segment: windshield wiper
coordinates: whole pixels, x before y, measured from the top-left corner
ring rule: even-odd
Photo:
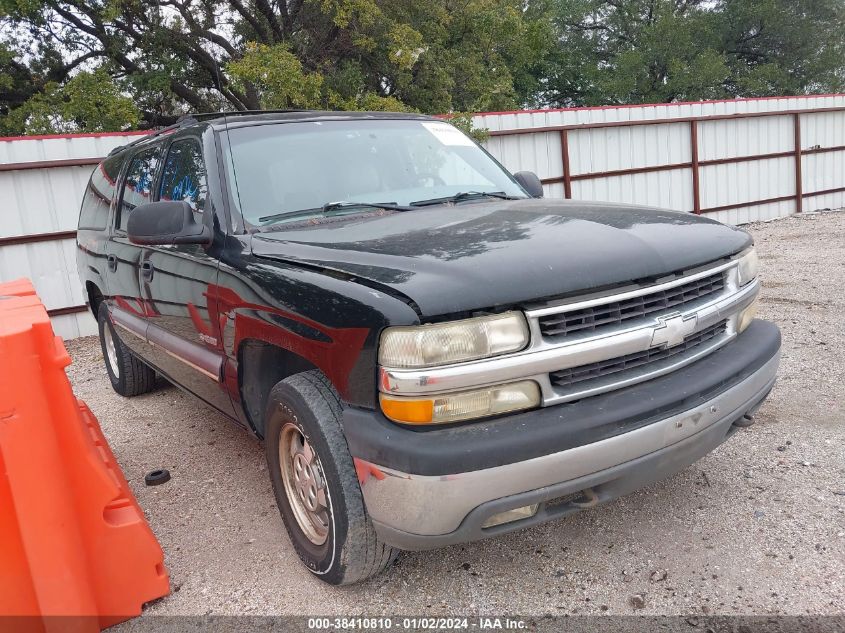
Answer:
[[[324,204],[321,210],[325,213],[333,210],[342,209],[362,207],[369,208],[376,208],[392,210],[405,211],[413,210],[408,206],[398,204],[394,202],[375,203],[367,202],[343,201],[338,201]]]
[[[452,202],[453,203],[483,197],[489,197],[507,200],[521,199],[520,198],[508,195],[501,191],[494,192],[480,191],[467,191],[448,196],[439,198],[435,198],[411,202],[410,205],[414,207],[440,204]]]
[[[324,214],[337,210],[360,208],[375,208],[391,210],[404,211],[412,210],[412,207],[400,205],[392,202],[378,203],[346,201],[328,202],[320,207],[283,212],[257,218],[259,222],[264,223],[274,222],[287,218],[295,217],[303,215],[310,215],[315,213]]]

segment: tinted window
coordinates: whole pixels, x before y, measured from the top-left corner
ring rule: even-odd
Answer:
[[[99,164],[92,174],[82,202],[79,223],[79,228],[86,229],[105,230],[107,223],[110,208],[115,195],[117,180],[122,162],[121,158],[117,157],[106,160]]]
[[[161,147],[155,147],[143,151],[135,156],[131,162],[125,178],[118,228],[126,229],[129,214],[135,207],[152,201],[152,188],[157,169],[161,159]]]
[[[187,201],[195,211],[201,212],[204,208],[207,189],[205,168],[200,145],[194,140],[175,141],[171,146],[164,166],[160,191],[160,200]]]

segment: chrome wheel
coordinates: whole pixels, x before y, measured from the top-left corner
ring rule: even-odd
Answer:
[[[114,376],[119,377],[120,375],[118,365],[116,345],[111,327],[107,324],[103,328],[104,346],[106,353],[106,360]]]
[[[286,495],[300,529],[314,545],[322,545],[327,541],[329,530],[330,508],[323,471],[319,458],[298,427],[288,422],[281,428],[279,446],[279,462]]]

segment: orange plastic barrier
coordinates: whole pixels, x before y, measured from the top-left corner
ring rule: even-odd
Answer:
[[[169,594],[169,579],[163,563],[163,552],[137,504],[93,414],[84,403],[75,398],[64,370],[71,361],[60,338],[54,335],[47,313],[28,279],[0,285],[0,617],[0,628],[38,632],[96,631],[140,614],[143,603]]]

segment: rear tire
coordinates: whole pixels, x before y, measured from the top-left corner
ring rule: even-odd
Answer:
[[[103,356],[109,378],[113,388],[119,395],[127,397],[139,395],[153,390],[155,386],[156,372],[141,361],[131,353],[121,341],[111,321],[106,303],[104,301],[99,304],[98,315],[99,334]]]
[[[333,585],[350,584],[364,580],[381,572],[395,560],[399,551],[380,541],[367,514],[354,466],[340,423],[342,411],[339,398],[326,377],[319,371],[313,370],[291,376],[279,382],[270,392],[265,419],[265,449],[271,479],[278,507],[293,546],[308,569],[321,580]]]

